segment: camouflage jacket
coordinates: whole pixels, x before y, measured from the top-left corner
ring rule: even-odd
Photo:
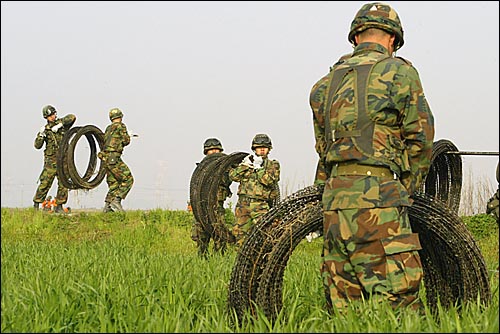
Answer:
[[[130,136],[127,130],[126,125],[122,122],[113,122],[108,125],[105,131],[104,138],[104,147],[102,151],[109,153],[113,152],[122,153],[124,147],[130,144]]]
[[[356,161],[362,164],[385,166],[397,174],[410,195],[419,187],[429,170],[434,136],[434,119],[425,97],[418,73],[409,61],[396,57],[391,57],[386,49],[377,43],[360,43],[352,53],[344,56],[330,69],[330,73],[323,77],[312,87],[310,95],[310,104],[313,114],[313,123],[316,143],[315,147],[319,157],[315,183],[323,183],[330,175],[331,170],[335,163],[346,161]],[[330,93],[331,82],[335,72],[343,70],[343,75],[338,82],[337,90]],[[370,69],[364,81],[360,78],[361,64]],[[364,127],[360,128],[358,123],[361,118],[365,119]]]
[[[235,182],[239,182],[238,190],[237,192],[238,196],[244,196],[259,200],[266,201],[271,200],[280,195],[276,190],[280,177],[280,163],[276,160],[271,160],[264,156],[263,159],[262,168],[256,169],[240,163],[238,166],[229,170],[229,179]]]
[[[69,114],[65,116],[52,122],[47,121],[43,135],[42,133],[38,133],[35,139],[34,144],[35,149],[41,149],[45,142],[45,146],[44,155],[46,157],[54,157],[56,156],[61,142],[63,137],[69,128],[70,129],[76,120],[76,116],[73,114]],[[51,129],[58,124],[62,124],[63,125],[55,132]]]

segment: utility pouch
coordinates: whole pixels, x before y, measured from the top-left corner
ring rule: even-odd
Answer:
[[[117,163],[119,158],[120,154],[116,152],[112,152],[108,154],[107,162],[109,165],[113,165]]]

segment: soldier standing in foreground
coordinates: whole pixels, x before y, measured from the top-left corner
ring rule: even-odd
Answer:
[[[269,211],[270,205],[275,198],[279,196],[278,185],[280,178],[280,165],[278,161],[269,159],[268,155],[272,147],[271,139],[265,134],[256,134],[252,141],[251,149],[254,151],[254,155],[247,155],[239,165],[229,170],[229,177],[232,181],[240,183],[238,189],[238,201],[235,210],[235,214],[236,222],[233,228],[233,233],[236,239],[237,245],[241,246],[247,233],[260,217]]]
[[[213,238],[214,242],[214,251],[220,251],[222,254],[225,250],[225,241],[214,236],[215,229],[216,227],[208,225],[207,221],[205,225],[200,222],[195,220],[193,222],[191,236],[192,240],[196,242],[198,247],[198,253],[201,257],[207,255],[210,239]],[[230,189],[231,181],[226,173],[220,183],[217,192],[218,214],[224,217],[225,215],[224,203],[227,197],[230,197],[232,194]],[[204,159],[210,155],[223,152],[223,148],[221,142],[216,138],[207,138],[203,145],[203,154],[205,155]],[[199,163],[203,163],[203,161]]]
[[[33,199],[35,209],[39,209],[40,203],[44,202],[48,192],[52,186],[53,182],[57,175],[57,155],[62,138],[68,129],[70,129],[76,120],[76,115],[69,114],[60,119],[57,118],[57,110],[51,105],[47,105],[42,110],[42,115],[47,121],[46,125],[42,126],[35,139],[34,147],[40,150],[45,142],[44,159],[44,166],[39,178],[39,185]],[[64,187],[58,177],[58,182],[57,191],[55,199],[56,202],[55,213],[64,213],[63,204],[67,203],[68,197],[68,189]]]
[[[425,178],[430,167],[434,133],[434,119],[426,99],[418,73],[409,61],[393,55],[404,43],[402,26],[398,15],[390,6],[380,3],[367,3],[359,10],[352,22],[348,37],[355,51],[342,57],[331,67],[330,72],[313,86],[310,95],[317,152],[319,156],[315,184],[325,183],[323,197],[324,229],[323,262],[321,268],[328,309],[343,308],[349,301],[366,299],[370,297],[389,301],[394,308],[409,305],[417,309],[422,306],[418,296],[423,270],[418,252],[421,248],[418,235],[412,232],[407,208],[413,203],[410,198]]]
[[[124,211],[120,201],[124,200],[131,189],[134,182],[134,178],[129,168],[121,158],[122,153],[125,146],[129,145],[130,141],[130,137],[126,125],[122,122],[123,114],[121,110],[117,108],[112,108],[109,113],[109,118],[111,122],[106,128],[104,136],[104,147],[98,157],[102,159],[106,169],[106,181],[109,187],[105,200],[105,204],[103,212],[120,211]]]

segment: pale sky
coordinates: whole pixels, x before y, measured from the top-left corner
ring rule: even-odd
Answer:
[[[353,50],[347,38],[351,21],[365,1],[221,2],[46,2],[1,1],[1,207],[30,207],[43,164],[43,149],[37,151],[33,145],[36,134],[45,121],[42,116],[42,106],[50,104],[56,107],[59,118],[71,112],[77,116],[75,126],[94,125],[104,131],[109,122],[108,111],[117,106],[123,111],[126,127],[140,135],[125,148],[123,158],[136,178],[129,196],[122,202],[124,209],[186,209],[191,175],[203,155],[203,143],[206,138],[217,137],[222,141],[224,153],[249,152],[252,138],[256,133],[266,133],[271,137],[274,147],[269,156],[281,163],[281,193],[285,195],[312,184],[317,160],[308,94],[312,86],[340,56]],[[434,1],[387,1],[398,13],[403,25],[405,44],[397,53],[412,62],[419,72],[428,101],[435,118],[436,140],[449,139],[462,151],[499,152],[499,1],[460,2]],[[96,188],[88,191],[70,190],[68,206],[74,208],[102,208],[108,184],[104,181]],[[477,177],[489,179],[496,190],[495,172],[498,156],[463,156],[463,167]],[[56,195],[55,181],[49,195]],[[237,197],[227,201],[236,203]]]

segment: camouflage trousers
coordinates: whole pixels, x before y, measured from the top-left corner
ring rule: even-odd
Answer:
[[[421,248],[417,233],[412,233],[407,207],[390,207],[388,208],[352,209],[333,210],[324,212],[324,240],[321,270],[328,308],[343,308],[350,301],[372,298],[389,301],[393,308],[410,305],[417,309],[422,306],[418,294],[423,275],[423,269],[418,252]]]
[[[120,157],[115,164],[106,164],[106,181],[108,185],[108,191],[104,202],[111,202],[114,198],[118,197],[124,200],[131,189],[134,182],[134,178],[129,168],[123,161]]]
[[[49,156],[50,157],[45,157],[43,169],[39,177],[39,184],[37,188],[36,192],[33,198],[33,202],[42,203],[46,198],[48,193],[52,186],[54,180],[57,176],[57,159],[54,155],[53,157]],[[56,198],[55,198],[56,204],[65,204],[68,199],[68,189],[64,187],[58,178]]]
[[[257,222],[259,218],[267,213],[270,209],[269,205],[267,201],[261,201],[240,196],[238,200],[237,204],[235,208],[235,216],[236,220],[235,224],[233,228],[233,234],[235,238],[238,245],[242,244],[246,235],[247,235],[253,225]]]

